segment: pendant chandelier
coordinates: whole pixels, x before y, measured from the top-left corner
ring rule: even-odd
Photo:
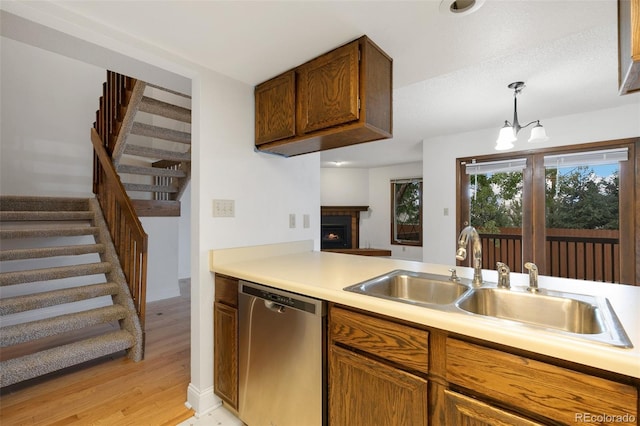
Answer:
[[[535,142],[548,140],[544,127],[541,125],[539,120],[534,120],[523,126],[522,127],[518,121],[517,108],[517,96],[525,86],[524,82],[518,81],[520,82],[514,82],[508,85],[509,88],[514,90],[514,114],[512,123],[506,120],[504,125],[501,129],[495,147],[496,150],[506,150],[514,147],[513,142],[517,141],[517,135],[520,130],[529,126],[535,123],[536,125],[531,129],[531,133],[528,142]]]

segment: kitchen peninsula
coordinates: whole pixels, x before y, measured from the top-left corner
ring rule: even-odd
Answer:
[[[210,251],[210,268],[216,275],[249,281],[324,300],[329,302],[329,418],[338,425],[364,413],[348,413],[331,396],[331,385],[345,387],[339,392],[348,392],[349,386],[359,384],[342,381],[352,371],[384,372],[377,379],[397,387],[398,395],[415,395],[392,402],[401,405],[418,423],[450,424],[476,413],[511,424],[542,424],[550,420],[578,424],[588,416],[603,415],[602,424],[637,424],[640,381],[640,327],[636,310],[640,303],[640,287],[572,280],[540,276],[539,288],[607,297],[634,347],[622,348],[590,342],[541,329],[524,328],[507,322],[504,326],[482,316],[436,310],[344,291],[343,288],[398,269],[447,275],[451,266],[364,256],[354,256],[313,250],[313,240],[289,243]],[[357,336],[382,333],[385,344],[411,347],[411,359],[396,360],[399,351],[388,351],[380,344],[377,348],[365,347]],[[522,274],[512,274],[511,287],[527,287],[528,277]],[[472,268],[456,267],[458,276],[471,279]],[[497,272],[484,270],[485,281],[497,282]],[[371,403],[364,411],[381,409],[378,402]],[[425,360],[418,368],[414,360]],[[375,399],[375,395],[358,396]]]

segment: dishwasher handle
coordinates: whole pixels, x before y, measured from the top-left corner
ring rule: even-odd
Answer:
[[[274,302],[269,300],[264,300],[264,304],[266,308],[276,313],[281,314],[285,312],[286,308],[285,306]]]

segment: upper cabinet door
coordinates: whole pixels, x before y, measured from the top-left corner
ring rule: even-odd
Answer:
[[[318,130],[351,122],[359,119],[359,43],[355,41],[309,62],[298,69],[299,86],[298,95],[298,134],[303,134]]]
[[[263,83],[256,87],[255,92],[255,131],[256,145],[288,138],[295,136],[295,71],[290,71],[286,73]]]

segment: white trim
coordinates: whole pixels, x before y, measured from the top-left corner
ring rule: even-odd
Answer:
[[[526,167],[526,158],[513,158],[513,159],[493,161],[476,163],[474,159],[473,162],[465,164],[465,168],[466,174],[472,175],[479,174],[483,174],[501,172],[518,172],[524,170]]]
[[[544,166],[550,168],[584,166],[592,166],[610,164],[614,164],[618,162],[628,160],[628,147],[608,149],[593,151],[568,153],[553,155],[548,155],[544,157]]]
[[[184,405],[195,411],[195,416],[199,417],[221,406],[223,401],[215,395],[213,391],[213,387],[209,387],[201,392],[193,383],[190,383],[187,390],[187,400]]]

